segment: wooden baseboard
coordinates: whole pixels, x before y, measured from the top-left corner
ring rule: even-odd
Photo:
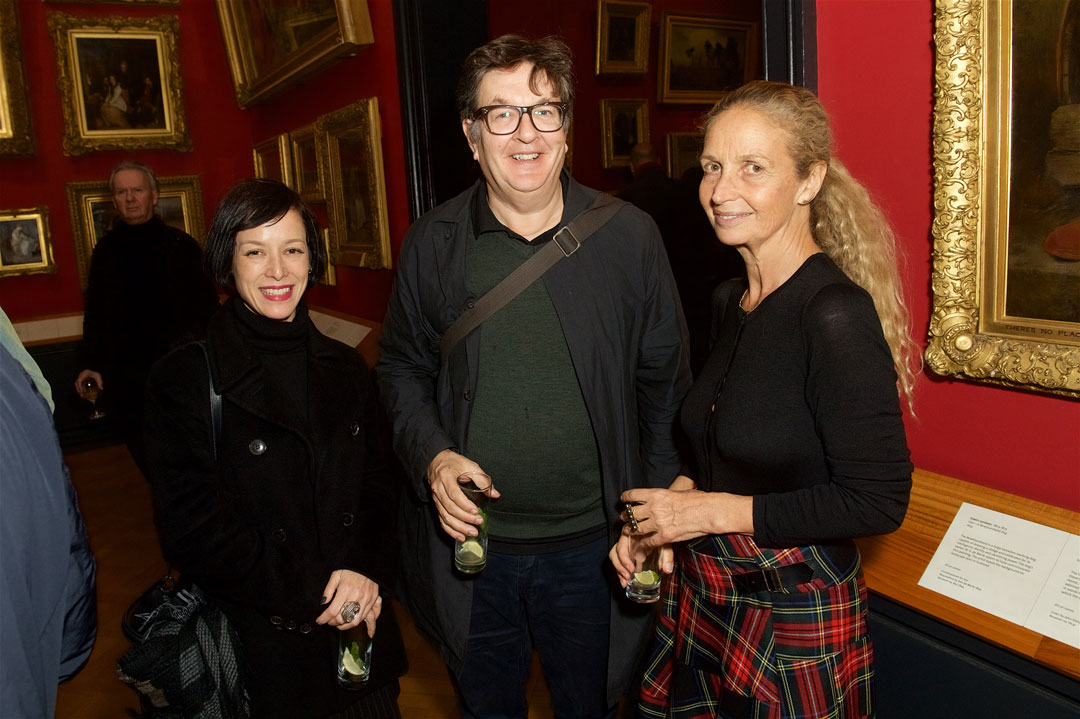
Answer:
[[[870,590],[1030,659],[1065,675],[1080,679],[1080,650],[920,586],[918,582],[962,503],[966,502],[1072,533],[1080,529],[1080,514],[1075,512],[922,470],[916,470],[913,477],[913,487],[907,516],[901,528],[892,534],[858,540],[866,579]]]

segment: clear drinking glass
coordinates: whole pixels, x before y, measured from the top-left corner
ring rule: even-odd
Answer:
[[[86,379],[83,384],[82,397],[91,403],[93,410],[89,417],[90,420],[97,420],[105,417],[104,413],[95,406],[101,390],[97,384],[93,379]]]
[[[467,498],[475,504],[483,521],[478,527],[478,536],[474,537],[467,536],[465,541],[455,541],[454,556],[455,567],[461,572],[473,575],[483,570],[486,565],[488,549],[488,509],[492,484],[491,478],[487,474],[480,472],[465,472],[458,477],[459,486]]]
[[[645,557],[640,566],[627,583],[625,589],[626,596],[633,601],[640,603],[652,603],[659,600],[662,576],[659,570],[658,561],[658,551],[654,550]]]
[[[345,689],[357,689],[365,685],[370,676],[371,670],[372,639],[368,636],[366,623],[362,622],[354,628],[339,632],[339,644],[337,668],[338,684]]]

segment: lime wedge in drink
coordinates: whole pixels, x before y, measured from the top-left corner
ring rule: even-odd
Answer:
[[[644,570],[646,571],[636,572],[633,576],[634,580],[639,586],[650,587],[659,583],[660,577],[656,571],[650,570]]]
[[[460,551],[461,555],[470,555],[467,557],[462,557],[463,560],[467,559],[478,562],[483,559],[484,553],[484,549],[478,541],[474,539],[468,539],[462,543]]]
[[[342,659],[342,663],[345,670],[350,674],[356,676],[363,676],[366,672],[366,667],[364,661],[359,658],[359,645],[355,641],[343,654]],[[354,651],[357,656],[354,659]]]

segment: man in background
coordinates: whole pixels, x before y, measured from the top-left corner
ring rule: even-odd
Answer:
[[[118,215],[110,230],[93,249],[85,301],[82,341],[79,352],[79,366],[84,368],[77,376],[74,387],[84,397],[90,381],[101,390],[100,405],[119,430],[139,468],[146,475],[142,426],[144,385],[151,365],[175,346],[203,337],[207,321],[220,304],[215,286],[203,271],[201,247],[189,234],[167,225],[154,213],[158,198],[157,182],[152,170],[142,163],[127,161],[119,163],[110,174],[109,186]]]
[[[0,488],[0,694],[0,717],[53,718],[58,683],[72,677],[87,661],[96,637],[95,563],[53,425],[51,409],[24,368],[3,343],[0,347]]]

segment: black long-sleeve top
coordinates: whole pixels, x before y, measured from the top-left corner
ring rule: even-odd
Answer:
[[[692,443],[698,466],[697,484],[703,489],[753,496],[754,539],[761,546],[774,548],[831,542],[892,531],[902,523],[908,502],[912,471],[901,414],[892,359],[870,296],[842,273],[825,254],[811,256],[792,277],[747,314],[738,306],[746,281],[736,279],[719,286],[714,299],[714,341],[710,356],[682,409],[681,423]]]

